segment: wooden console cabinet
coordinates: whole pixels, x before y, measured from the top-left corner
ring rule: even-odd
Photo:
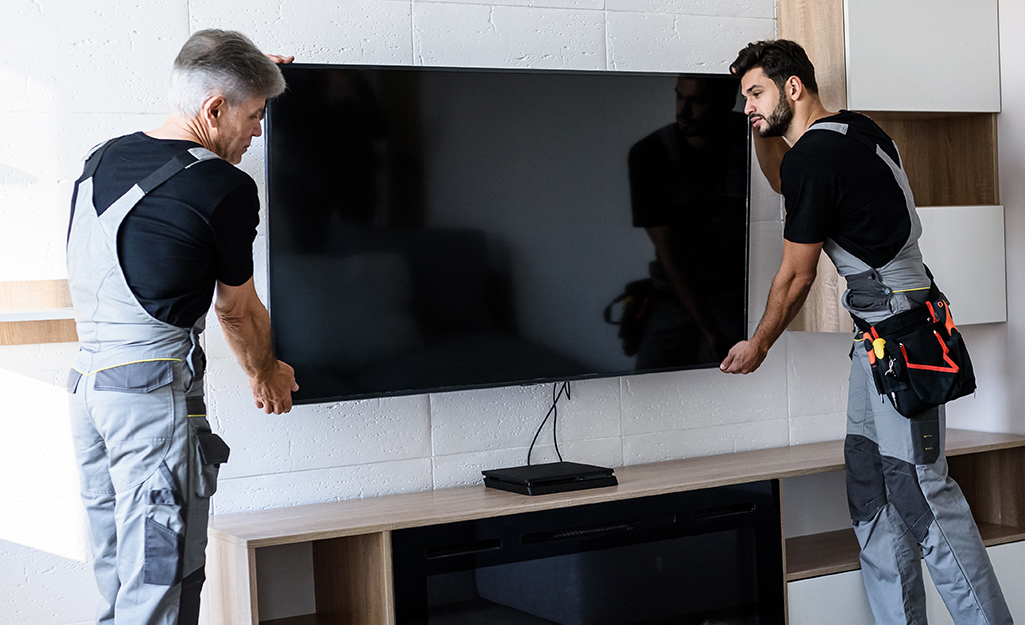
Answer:
[[[399,529],[636,498],[765,480],[774,480],[843,470],[842,440],[617,468],[618,486],[576,492],[530,497],[478,486],[454,488],[374,498],[214,516],[210,524],[207,573],[207,593],[203,608],[203,621],[209,625],[393,625],[391,532]],[[987,546],[1025,540],[1025,436],[947,430],[947,454],[951,475],[958,481],[971,506]],[[260,549],[293,543],[312,543],[316,614],[263,622],[258,615],[256,561]],[[852,529],[785,540],[783,563],[787,582],[859,569],[858,548]]]

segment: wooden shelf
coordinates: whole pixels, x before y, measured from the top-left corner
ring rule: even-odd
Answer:
[[[786,555],[787,561],[786,582],[860,569],[859,554],[860,548],[853,529],[835,531],[786,539]]]
[[[917,206],[980,206],[1000,204],[999,196],[996,113],[946,114],[899,113],[866,112],[897,143]]]
[[[1025,474],[1025,450],[988,444],[984,433],[974,433],[966,438],[961,431],[949,430],[947,436],[949,473],[965,495],[985,544],[991,546],[1025,540],[1025,484],[1020,477]],[[858,546],[853,529],[791,538],[786,541],[787,565],[787,580],[792,581],[859,569]]]
[[[43,281],[26,281],[0,282],[0,345],[13,345],[68,342],[78,342],[71,300],[67,280],[47,280]]]
[[[1000,525],[984,522],[978,522],[977,524],[984,543],[987,547],[1015,542],[1025,539],[1025,527]]]
[[[853,528],[786,539],[787,568],[785,581],[790,582],[860,569],[859,553],[860,549]],[[979,522],[978,527],[986,547],[1025,540],[1025,527],[1008,526]]]
[[[267,621],[264,625],[336,625],[353,622],[393,625],[391,539],[392,530],[623,500],[734,484],[843,471],[843,441],[834,441],[616,468],[619,486],[533,497],[486,488],[481,485],[216,516],[211,517],[207,567],[209,599],[203,604],[210,624],[257,625],[256,553],[262,548],[295,543],[311,542],[317,614]],[[987,546],[1025,539],[1025,436],[956,430],[946,431],[946,450],[951,473],[966,495]],[[858,569],[858,547],[852,529],[785,540],[786,580],[792,581]]]
[[[336,625],[337,620],[326,616],[314,614],[262,621],[260,625]]]
[[[45,321],[74,319],[74,308],[55,308],[12,310],[0,311],[0,322],[15,322],[38,321]]]

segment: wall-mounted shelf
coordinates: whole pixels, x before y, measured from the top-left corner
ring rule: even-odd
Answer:
[[[0,322],[10,323],[14,322],[45,321],[74,319],[74,308],[52,308],[50,309],[32,309],[0,311]]]
[[[71,342],[78,342],[70,294],[66,280],[48,280],[44,281],[20,281],[0,282],[0,345],[10,345]]]

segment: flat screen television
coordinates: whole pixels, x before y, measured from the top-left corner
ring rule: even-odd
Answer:
[[[746,337],[750,138],[735,79],[729,76],[650,73],[461,69],[292,64],[282,67],[289,89],[268,105],[266,120],[269,292],[274,344],[278,357],[294,366],[300,387],[295,402],[306,403],[581,379],[716,366],[733,343]]]

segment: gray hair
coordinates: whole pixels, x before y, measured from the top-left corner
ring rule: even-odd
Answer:
[[[249,99],[256,97],[267,99],[280,95],[285,90],[285,82],[277,65],[259,50],[248,37],[238,32],[209,29],[195,32],[184,45],[174,62],[169,93],[170,107],[176,113],[185,117],[193,117],[198,114],[203,104],[211,97],[222,95],[230,106],[236,106]]]

